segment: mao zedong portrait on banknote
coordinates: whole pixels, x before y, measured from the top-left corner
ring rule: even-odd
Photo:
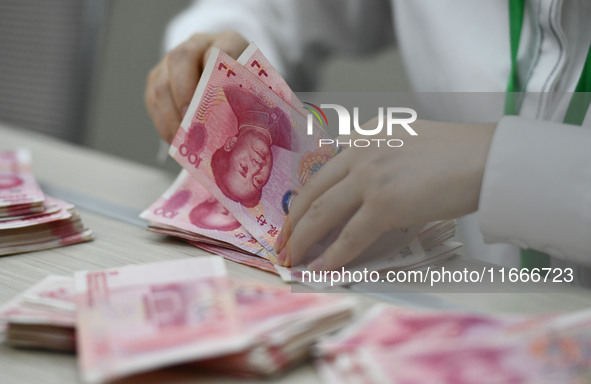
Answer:
[[[191,223],[196,226],[205,229],[224,231],[232,231],[242,226],[231,213],[217,200],[212,195],[211,197],[193,208],[189,214],[189,218]]]
[[[273,165],[273,157],[270,146],[276,145],[289,151],[291,142],[290,134],[291,128],[289,116],[278,107],[270,107],[247,91],[235,86],[226,86],[224,92],[229,104],[236,117],[238,131],[236,135],[228,138],[223,146],[213,153],[211,163],[212,171],[217,185],[225,196],[249,208],[257,205],[261,199],[262,189],[268,181]]]

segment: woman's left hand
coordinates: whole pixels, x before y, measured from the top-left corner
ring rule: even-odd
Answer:
[[[307,267],[312,270],[331,270],[349,263],[384,233],[393,229],[409,227],[435,220],[456,218],[477,210],[482,179],[489,148],[496,124],[456,124],[427,121],[416,121],[411,125],[418,135],[404,140],[404,145],[398,148],[387,147],[382,140],[380,147],[348,148],[325,164],[308,182],[293,202],[276,245],[280,264],[287,266],[301,264],[307,250],[340,224],[346,224],[337,239],[315,260]],[[366,129],[377,126],[377,118],[367,123]],[[368,137],[358,136],[347,138],[352,140]],[[380,136],[387,140],[392,137]]]

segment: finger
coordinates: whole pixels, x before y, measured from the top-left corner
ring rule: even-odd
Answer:
[[[163,139],[170,143],[174,137],[180,124],[180,113],[177,109],[172,96],[164,64],[161,64],[153,70],[149,76],[148,84],[146,90],[146,103],[148,112],[154,123],[159,133]]]
[[[233,31],[226,31],[219,34],[215,37],[212,45],[217,47],[221,50],[228,54],[231,58],[237,59],[240,55],[248,46],[248,42],[239,34]]]
[[[330,245],[324,253],[308,266],[309,270],[323,271],[324,270],[333,270],[346,264],[358,256],[368,247],[379,238],[383,232],[375,225],[374,220],[376,213],[374,209],[370,209],[365,203],[353,216],[345,226],[334,243]]]
[[[343,153],[327,162],[305,185],[294,200],[290,208],[289,219],[289,225],[282,227],[279,237],[284,243],[289,238],[292,229],[296,226],[298,221],[309,208],[310,204],[334,185],[341,181],[348,174],[349,170],[348,159],[344,151]],[[282,250],[279,244],[278,251]]]
[[[189,39],[172,50],[167,56],[166,63],[169,76],[171,92],[177,110],[181,112],[181,116],[187,110],[196,88],[202,72],[202,60],[206,50],[211,45],[212,39],[211,35],[196,34]]]
[[[281,252],[284,248],[291,234],[291,216],[288,214],[285,218],[279,234],[276,240],[274,247],[277,252]]]
[[[293,246],[288,249],[289,257],[292,265],[296,265],[302,262],[308,250],[322,239],[332,230],[340,224],[345,222],[358,210],[362,203],[361,196],[357,182],[350,177],[338,183],[332,187],[313,202],[294,228],[291,234],[290,240]]]
[[[288,239],[286,243],[282,249],[279,253],[277,261],[278,264],[284,266],[288,267],[292,265],[291,262],[291,254],[290,250],[291,248],[291,239]]]

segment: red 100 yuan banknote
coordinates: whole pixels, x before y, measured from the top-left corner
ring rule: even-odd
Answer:
[[[202,239],[206,241],[216,240],[238,248],[242,250],[269,260],[268,252],[260,244],[216,198],[186,171],[182,171],[173,184],[162,196],[139,216],[144,219],[149,220],[152,228],[155,232],[162,232],[167,228],[173,229],[176,236],[189,240],[198,241]]]
[[[179,260],[125,267],[93,272],[76,272],[75,277],[75,291],[78,314],[77,322],[79,361],[83,377],[88,382],[100,382],[131,374],[165,366],[239,351],[251,342],[251,337],[242,332],[236,312],[233,289],[226,275],[223,258],[215,256],[192,259]]]

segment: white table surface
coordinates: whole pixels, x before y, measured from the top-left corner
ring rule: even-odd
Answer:
[[[174,175],[108,155],[0,124],[0,150],[21,147],[30,149],[33,155],[33,168],[38,181],[56,196],[77,204],[84,223],[94,231],[95,241],[49,250],[4,257],[0,257],[0,303],[5,302],[15,295],[49,274],[68,275],[77,270],[106,268],[125,265],[206,255],[209,254],[183,242],[149,232],[137,225],[136,215],[159,197],[174,179]],[[394,287],[395,293],[367,295],[354,292],[367,288],[359,285],[351,289],[340,288],[331,290],[337,294],[353,295],[359,298],[360,312],[383,299],[396,305],[441,308],[458,308],[493,313],[531,313],[562,312],[591,307],[591,293],[586,290],[566,285],[551,288],[527,289],[522,293],[445,293],[446,289],[409,291],[404,285]],[[0,384],[39,383],[80,383],[75,355],[38,351],[19,350],[0,345]],[[169,369],[137,376],[122,382],[162,383],[241,383],[258,382],[186,371]],[[225,261],[231,277],[254,279],[276,284],[284,284],[278,277],[249,267]],[[319,381],[312,364],[305,364],[280,377],[267,381],[281,383],[314,383]],[[487,264],[464,257],[456,257],[445,264],[448,268],[468,266],[479,268]],[[122,216],[116,220],[113,215]]]

